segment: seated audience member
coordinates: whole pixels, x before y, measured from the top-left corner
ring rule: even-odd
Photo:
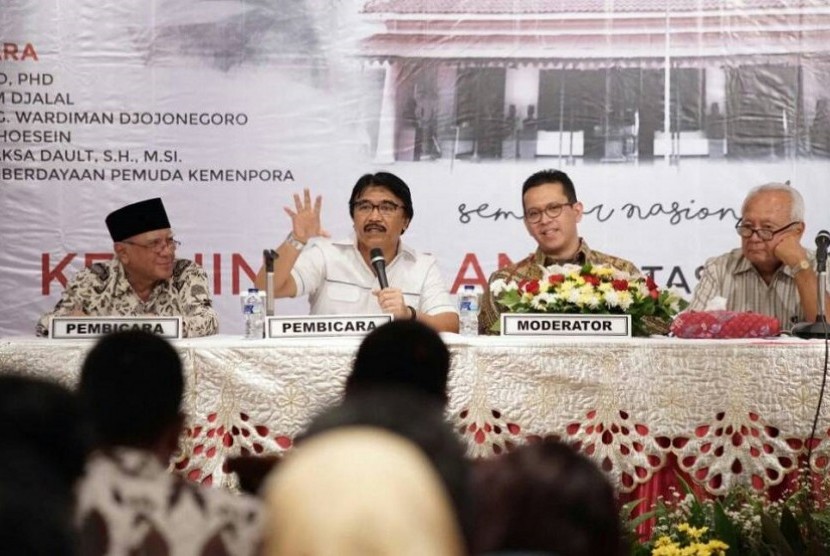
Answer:
[[[444,406],[447,402],[447,384],[450,365],[449,351],[440,336],[432,329],[418,322],[406,321],[394,321],[378,328],[364,338],[359,348],[350,374],[346,381],[345,392],[347,397],[355,393],[377,388],[400,388],[417,391],[434,399]]]
[[[82,474],[89,447],[89,430],[76,397],[66,389],[54,383],[16,375],[14,370],[4,369],[0,374],[0,435],[3,439],[0,449],[0,553],[36,556],[68,556],[77,554],[77,540],[72,523],[75,484]]]
[[[185,417],[181,412],[184,383],[181,361],[175,349],[165,340],[148,333],[132,331],[118,333],[102,338],[87,355],[80,374],[79,395],[93,422],[97,450],[88,462],[86,476],[79,486],[77,518],[84,554],[214,554],[255,555],[260,538],[259,505],[254,499],[196,485],[168,472],[169,460],[177,448]]]
[[[78,273],[68,284],[55,308],[41,317],[36,328],[37,335],[48,336],[50,316],[182,316],[184,337],[206,336],[217,333],[218,321],[209,293],[207,276],[203,268],[191,261],[174,257],[180,242],[175,239],[161,198],[154,198],[122,207],[106,216],[106,224],[114,244],[115,257],[107,263],[95,263]]]
[[[510,280],[537,279],[542,276],[541,268],[556,264],[605,264],[634,275],[642,274],[634,264],[626,260],[590,249],[584,239],[579,236],[577,225],[582,220],[583,206],[577,199],[574,185],[567,173],[557,170],[542,170],[528,177],[522,186],[522,202],[526,229],[537,244],[535,252],[523,260],[500,269],[489,277],[490,285],[497,279]],[[487,287],[484,292],[479,320],[479,333],[484,334],[494,334],[493,326],[499,319],[505,308],[498,306]]]
[[[472,510],[469,485],[469,462],[465,457],[465,449],[459,437],[445,419],[441,401],[430,395],[404,385],[399,385],[390,389],[379,387],[347,393],[342,403],[326,410],[314,418],[298,442],[300,446],[308,439],[331,430],[353,426],[376,427],[403,437],[418,447],[436,470],[451,501],[457,518],[465,537],[469,540],[472,530]]]
[[[257,283],[259,288],[272,287],[276,298],[309,295],[311,314],[360,314],[389,313],[399,320],[416,319],[440,331],[458,332],[459,324],[457,310],[433,256],[413,249],[400,240],[410,224],[414,213],[410,191],[405,182],[390,172],[363,175],[354,186],[349,203],[349,213],[353,221],[355,238],[336,241],[329,240],[320,220],[322,200],[319,195],[313,204],[307,188],[301,201],[299,194],[294,195],[295,209],[283,208],[292,221],[292,231],[277,249],[278,258],[275,262],[273,284],[266,286],[264,269],[258,274]],[[386,263],[389,287],[381,289],[375,272],[370,262],[370,252],[375,248],[381,249]]]
[[[770,183],[752,189],[745,198],[736,231],[741,238],[741,247],[706,261],[699,282],[694,291],[688,310],[704,310],[714,297],[726,298],[726,310],[743,312],[748,311],[772,316],[778,319],[783,330],[790,329],[794,322],[814,322],[817,314],[817,275],[815,271],[815,251],[806,249],[800,244],[805,228],[803,198],[797,190],[786,184]]]
[[[451,556],[464,554],[463,542],[447,496],[435,471],[417,447],[400,437],[379,429],[355,427],[325,433],[308,440],[287,455],[267,484],[265,494],[268,511],[265,551],[266,556],[336,554],[340,556],[388,555],[403,556]]]
[[[568,446],[553,441],[521,446],[514,451],[493,459],[480,462],[474,469],[474,496],[476,503],[475,539],[478,544],[476,553],[504,553],[541,552],[564,556],[623,556],[622,539],[617,507],[612,486],[594,463]]]

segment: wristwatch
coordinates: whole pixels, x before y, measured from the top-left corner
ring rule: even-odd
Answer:
[[[299,240],[294,236],[293,232],[290,232],[285,239],[285,243],[287,243],[299,251],[304,248],[305,244]]]
[[[808,270],[812,267],[810,263],[807,259],[803,259],[798,263],[789,267],[791,273],[794,277],[798,273],[804,270]]]
[[[417,313],[413,306],[407,306],[410,312],[410,320],[416,320],[417,318]]]

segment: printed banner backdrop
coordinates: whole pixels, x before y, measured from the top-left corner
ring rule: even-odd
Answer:
[[[416,216],[403,239],[418,249],[435,253],[452,291],[464,282],[481,284],[501,264],[523,258],[535,248],[521,221],[520,185],[533,171],[559,167],[572,177],[587,211],[579,230],[593,248],[631,259],[660,283],[690,292],[704,259],[739,245],[735,227],[744,195],[753,185],[788,180],[806,197],[807,246],[818,230],[828,227],[830,128],[827,95],[830,85],[830,9],[825,1],[646,0],[612,9],[597,0],[522,2],[435,0],[5,0],[0,17],[0,336],[33,334],[36,318],[54,305],[66,280],[85,265],[112,255],[112,245],[103,222],[105,214],[127,203],[161,195],[182,245],[178,256],[200,260],[210,275],[223,333],[241,333],[238,292],[250,285],[264,249],[277,247],[291,227],[283,209],[303,187],[323,196],[323,223],[335,238],[352,233],[346,201],[359,175],[382,170],[398,173],[412,188]],[[279,313],[305,313],[306,301],[278,300]]]

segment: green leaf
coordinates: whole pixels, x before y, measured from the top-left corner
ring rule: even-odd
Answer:
[[[766,514],[761,515],[762,534],[764,539],[774,549],[770,553],[779,556],[796,556],[795,553],[777,524]]]
[[[714,530],[715,538],[719,539],[729,546],[726,552],[727,556],[740,556],[740,537],[738,528],[727,515],[722,504],[719,502],[714,505]]]
[[[781,518],[780,529],[783,535],[796,554],[804,554],[806,547],[804,540],[802,537],[798,522],[789,507],[785,506],[782,512]]]

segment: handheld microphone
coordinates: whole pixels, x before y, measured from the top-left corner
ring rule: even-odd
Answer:
[[[379,283],[382,289],[386,289],[389,285],[385,269],[385,261],[382,250],[379,248],[373,248],[370,252],[370,262],[372,266],[376,271]]]
[[[815,239],[817,249],[816,256],[818,269],[821,270],[826,269],[826,264],[828,252],[828,248],[830,247],[830,232],[821,229],[818,233]]]
[[[265,288],[266,294],[266,316],[273,316],[274,312],[273,280],[274,272],[274,262],[279,256],[274,249],[264,249],[263,254],[264,263],[266,274],[266,284]]]

